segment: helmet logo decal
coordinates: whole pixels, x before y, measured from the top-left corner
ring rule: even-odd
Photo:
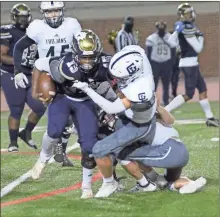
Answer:
[[[135,73],[139,70],[139,67],[138,69],[134,63],[132,63],[128,66],[126,67],[128,68],[126,68],[129,74],[129,75],[133,75]]]

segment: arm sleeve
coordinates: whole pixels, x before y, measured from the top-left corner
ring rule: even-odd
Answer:
[[[86,94],[100,107],[107,113],[110,114],[116,114],[125,111],[126,109],[123,103],[120,98],[117,97],[115,101],[112,102],[104,98],[97,93],[92,89],[88,87],[85,91]]]
[[[153,43],[151,40],[150,41],[148,37],[146,40],[145,46],[146,44],[146,53],[149,59],[150,60],[151,60],[151,56]]]
[[[171,34],[168,40],[168,44],[172,47],[177,47],[178,45],[178,34],[175,30],[173,33],[174,34]]]
[[[195,52],[200,53],[202,51],[204,42],[204,38],[205,37],[201,36],[197,38],[196,36],[190,37],[186,37],[184,34],[186,41],[187,39],[187,41],[195,51]]]
[[[102,82],[99,86],[96,91],[98,94],[102,96],[106,99],[112,101],[114,101],[117,97],[116,93],[114,91],[111,86],[109,82],[105,81],[106,82]]]
[[[31,39],[26,35],[22,37],[15,45],[13,52],[14,61],[14,65],[16,70],[16,72],[22,72],[23,69],[21,65],[22,61],[22,58],[25,51],[27,49],[36,42]]]
[[[0,34],[0,45],[4,45],[8,47],[10,46],[10,42],[12,41],[13,37],[10,32],[10,29],[4,28],[1,27]]]

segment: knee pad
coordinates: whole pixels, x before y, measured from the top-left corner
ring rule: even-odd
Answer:
[[[23,109],[21,107],[17,106],[10,106],[10,116],[17,120],[20,120],[23,112]]]
[[[82,152],[81,165],[85,168],[90,169],[94,169],[96,167],[96,163],[94,157],[90,157],[89,155],[90,154],[86,152]]]

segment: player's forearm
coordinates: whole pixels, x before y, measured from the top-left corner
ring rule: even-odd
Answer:
[[[14,61],[13,57],[10,56],[6,54],[1,54],[1,61],[0,62],[7,65],[14,65]]]
[[[120,98],[118,98],[113,102],[107,100],[101,96],[92,89],[90,88],[85,88],[87,89],[83,91],[100,107],[107,113],[110,114],[116,114],[122,112],[126,110],[126,108],[124,104]]]
[[[170,45],[170,47],[174,48],[172,47],[177,47],[178,45],[178,34],[175,30],[173,33],[174,34],[171,34],[168,40],[168,44]]]
[[[32,96],[34,99],[38,99],[37,95],[38,93],[38,83],[41,72],[42,71],[40,71],[36,68],[34,68],[32,76]]]
[[[158,112],[160,116],[163,121],[164,122],[169,125],[173,124],[175,120],[175,118],[170,114],[172,113],[170,113],[162,107],[160,106],[158,106],[157,111]]]
[[[23,36],[15,45],[13,52],[14,61],[14,65],[16,69],[16,73],[17,72],[21,71],[22,73],[22,64],[21,66],[22,61],[22,57],[25,50],[26,49],[35,43],[34,41],[27,36]]]
[[[198,38],[195,36],[191,37],[185,37],[187,41],[197,53],[200,53],[202,51],[204,42],[204,38],[201,36]]]

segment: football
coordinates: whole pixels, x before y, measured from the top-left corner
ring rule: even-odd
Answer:
[[[40,75],[39,79],[38,88],[38,93],[42,93],[42,96],[41,96],[43,99],[47,99],[48,97],[48,100],[52,99],[56,94],[56,87],[54,82],[50,75],[46,72],[44,72]]]

